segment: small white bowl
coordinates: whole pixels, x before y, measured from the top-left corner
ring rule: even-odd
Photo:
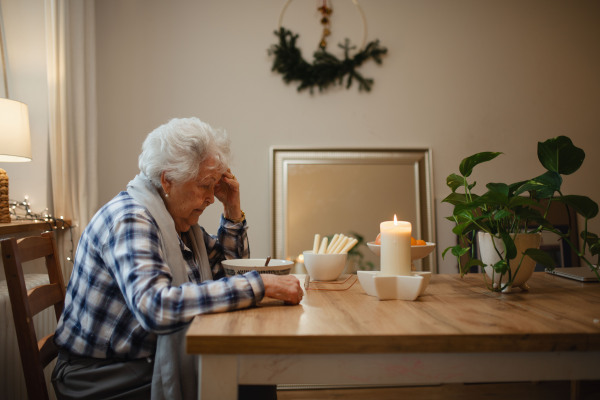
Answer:
[[[379,271],[357,271],[357,275],[361,286],[369,296],[377,297],[381,300],[397,299],[404,300],[414,300],[424,292],[430,280],[431,272],[427,271],[413,271],[411,276],[388,275],[384,275]]]
[[[316,254],[312,251],[303,251],[304,259],[304,264],[311,279],[315,281],[330,281],[337,280],[345,268],[347,257],[347,253],[329,254]]]
[[[287,275],[289,274],[295,262],[291,261],[278,259],[271,259],[268,266],[265,267],[266,258],[259,258],[257,259],[235,259],[222,261],[222,263],[226,276],[230,277],[239,274],[244,274],[254,270],[262,274]]]

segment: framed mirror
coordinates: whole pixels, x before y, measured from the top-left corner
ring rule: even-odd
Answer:
[[[331,149],[272,147],[270,157],[270,173],[272,190],[272,253],[274,257],[295,260],[306,250],[312,250],[315,235],[328,236],[338,233],[355,236],[360,234],[365,240],[354,250],[360,254],[360,264],[356,269],[379,269],[379,258],[368,249],[366,242],[374,241],[379,231],[381,222],[393,220],[395,216],[412,224],[412,237],[435,243],[434,214],[434,201],[432,190],[431,149]],[[415,267],[419,270],[436,272],[436,250],[422,260],[415,262]]]

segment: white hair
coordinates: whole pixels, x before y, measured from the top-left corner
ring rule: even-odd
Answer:
[[[182,183],[195,178],[199,171],[200,164],[212,156],[217,162],[215,167],[225,173],[228,167],[230,156],[230,139],[225,131],[214,129],[208,124],[196,118],[175,118],[153,130],[144,141],[138,163],[140,171],[146,175],[155,187],[160,188],[162,172],[166,172],[166,178],[178,183]]]

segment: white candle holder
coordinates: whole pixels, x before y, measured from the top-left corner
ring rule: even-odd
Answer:
[[[358,278],[361,285],[368,295],[376,297],[380,300],[407,300],[411,301],[415,300],[424,293],[431,277],[431,272],[427,271],[414,271],[410,276],[396,275],[387,275],[377,271],[357,271]]]
[[[392,275],[384,273],[380,271],[356,271],[361,285],[368,295],[376,297],[380,300],[415,300],[424,293],[427,287],[432,273],[428,271],[415,271],[413,270],[409,276],[401,275]],[[426,242],[426,245],[415,245],[411,246],[411,265],[414,260],[423,258],[429,255],[435,247],[435,243],[430,242]],[[379,256],[381,246],[369,241],[367,244],[370,250],[375,254]],[[414,269],[414,266],[410,268]]]

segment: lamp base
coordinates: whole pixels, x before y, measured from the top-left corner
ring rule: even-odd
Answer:
[[[9,182],[8,175],[4,169],[0,168],[0,223],[10,223],[11,221],[10,213],[9,208],[9,194],[8,190]]]

